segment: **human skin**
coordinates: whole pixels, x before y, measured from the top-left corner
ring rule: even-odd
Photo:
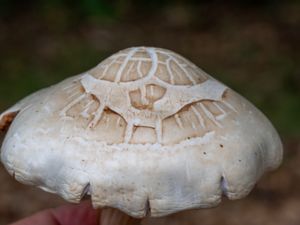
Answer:
[[[93,209],[92,205],[91,205],[90,201],[85,201],[78,205],[74,205],[70,204],[51,209],[47,209],[37,213],[32,216],[26,218],[16,222],[10,225],[33,225],[31,224],[40,225],[99,225],[99,218],[101,211]]]

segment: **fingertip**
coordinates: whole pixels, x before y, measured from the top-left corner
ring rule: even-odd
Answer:
[[[100,210],[94,209],[90,201],[84,201],[79,204],[71,204],[59,207],[51,210],[52,214],[61,225],[99,225]]]

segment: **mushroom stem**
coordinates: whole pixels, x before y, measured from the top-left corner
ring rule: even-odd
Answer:
[[[141,225],[141,223],[142,219],[133,218],[117,209],[111,208],[106,208],[101,210],[100,223],[100,225]]]

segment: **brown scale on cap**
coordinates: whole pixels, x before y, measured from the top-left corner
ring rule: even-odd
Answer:
[[[0,131],[2,132],[6,132],[11,124],[15,117],[17,116],[18,112],[11,112],[7,114],[0,120]]]

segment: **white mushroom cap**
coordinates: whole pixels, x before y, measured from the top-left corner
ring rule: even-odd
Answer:
[[[279,166],[282,158],[282,146],[279,136],[267,118],[249,102],[225,85],[217,81],[184,58],[173,52],[157,48],[137,47],[123,50],[111,56],[89,71],[37,92],[24,99],[0,115],[0,127],[5,127],[13,120],[2,145],[1,159],[9,173],[22,183],[35,185],[47,191],[56,193],[71,202],[78,202],[87,193],[91,195],[94,208],[107,206],[117,208],[134,217],[143,217],[147,214],[154,216],[162,216],[185,209],[211,207],[220,203],[222,194],[231,199],[238,199],[248,194],[262,174]]]

